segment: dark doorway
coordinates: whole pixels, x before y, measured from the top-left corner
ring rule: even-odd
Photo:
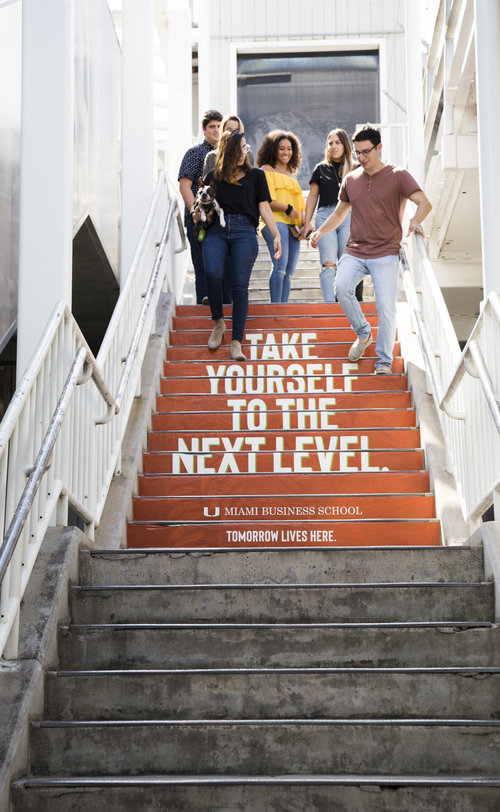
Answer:
[[[343,127],[351,136],[358,124],[379,121],[379,60],[378,51],[268,55],[264,54],[240,55],[238,59],[238,112],[244,123],[248,141],[255,155],[266,133],[276,128],[293,131],[302,141],[303,159],[298,178],[302,188],[308,189],[310,175],[315,164],[323,158],[327,133],[337,127]]]

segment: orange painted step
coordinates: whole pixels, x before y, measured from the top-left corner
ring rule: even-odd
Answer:
[[[306,520],[354,520],[379,518],[404,519],[419,518],[435,518],[435,497],[430,494],[393,495],[388,499],[387,494],[375,495],[355,495],[347,496],[339,495],[320,496],[314,495],[277,496],[211,497],[146,497],[133,499],[133,520],[137,522],[143,521],[186,522],[207,522],[224,521],[234,523],[253,521]]]
[[[248,312],[249,316],[259,315],[276,315],[277,311],[280,315],[304,315],[311,318],[312,306],[315,314],[320,315],[332,314],[333,315],[344,315],[341,306],[337,303],[333,303],[315,302],[313,306],[309,303],[295,303],[291,302],[283,304],[273,304],[268,302],[266,303],[249,303],[249,308]],[[176,307],[176,316],[186,318],[194,316],[205,315],[210,316],[210,308],[205,305],[180,305]],[[376,307],[375,302],[361,302],[361,308],[364,313],[376,314]],[[232,312],[232,305],[224,305],[224,313],[230,315]]]
[[[316,329],[312,331],[303,330],[294,332],[288,331],[284,335],[290,337],[290,342],[283,341],[283,332],[269,331],[254,327],[246,329],[242,343],[246,345],[267,343],[289,349],[304,346],[314,346],[318,343],[347,343],[352,344],[356,337],[351,328],[347,326],[340,326],[333,329],[331,324],[328,329]],[[213,321],[204,325],[174,331],[170,333],[169,342],[170,346],[184,346],[203,345],[207,343],[213,327]],[[230,325],[226,323],[226,342],[230,335]],[[309,336],[309,340],[294,340],[295,338],[303,339]]]
[[[203,412],[220,412],[226,410],[232,413],[233,409],[228,401],[243,400],[247,406],[252,401],[258,400],[261,404],[265,404],[266,411],[281,410],[305,411],[320,410],[331,412],[338,409],[364,409],[383,408],[387,409],[408,408],[412,405],[410,392],[390,391],[385,391],[373,392],[330,392],[326,394],[308,395],[283,394],[277,395],[260,394],[256,396],[234,395],[230,396],[226,394],[216,395],[207,394],[202,397],[187,395],[166,394],[157,396],[156,403],[156,412],[161,413],[168,413],[184,411]]]
[[[373,376],[373,358],[363,357],[357,362],[351,362],[345,357],[328,360],[301,359],[297,360],[283,360],[277,361],[267,360],[240,362],[234,362],[229,359],[218,359],[215,353],[209,360],[200,362],[196,359],[188,360],[166,361],[163,366],[163,373],[166,378],[177,377],[209,377],[240,374],[248,376],[309,375],[307,374],[323,375],[358,376],[356,375]],[[404,363],[402,357],[394,357],[392,367],[393,372],[397,375],[404,373]],[[387,381],[394,376],[386,376],[383,381]]]
[[[345,473],[359,471],[396,471],[423,470],[423,452],[419,450],[385,450],[381,451],[359,450],[349,445],[346,451],[329,451],[326,444],[326,450],[316,451],[306,446],[304,451],[265,451],[260,444],[258,452],[246,451],[241,453],[216,451],[205,453],[181,452],[159,452],[143,454],[143,474],[190,474],[194,475],[238,473],[247,474],[276,472],[277,463],[280,471],[298,474],[316,472],[330,472]]]
[[[219,476],[207,474],[198,476],[182,475],[143,475],[138,478],[138,490],[140,496],[159,496],[192,495],[201,497],[223,495],[244,495],[324,494],[369,494],[384,493],[412,494],[430,492],[428,471],[415,472],[360,472],[340,474],[334,473],[273,474],[228,474]]]
[[[246,322],[246,331],[253,333],[273,333],[277,338],[283,333],[287,335],[306,333],[311,334],[322,330],[329,331],[333,328],[343,329],[352,336],[354,333],[346,317],[340,314],[335,316],[329,315],[289,316],[272,314],[274,315],[248,315]],[[182,331],[209,330],[213,329],[213,320],[208,312],[206,315],[200,315],[182,319],[175,315],[172,320],[172,331]],[[378,320],[376,314],[368,314],[366,318],[373,328],[377,328]],[[231,316],[223,315],[227,327],[231,327],[232,321]]]
[[[185,361],[190,360],[223,363],[232,363],[230,357],[230,333],[226,333],[226,337],[220,347],[214,351],[209,350],[205,344],[196,346],[178,347],[167,347],[166,354],[167,361]],[[295,347],[296,352],[293,360],[336,359],[343,359],[344,363],[349,363],[347,357],[352,341],[344,343],[318,343]],[[248,361],[281,361],[283,357],[282,347],[275,344],[270,346],[264,345],[250,346],[245,340],[242,344],[242,349]],[[375,342],[366,349],[363,357],[375,360]],[[400,356],[400,345],[396,343],[394,349],[394,356]],[[291,360],[288,354],[284,360]],[[373,367],[367,369],[373,371]]]
[[[229,396],[242,393],[254,395],[279,393],[284,394],[302,393],[311,395],[350,391],[364,392],[368,391],[393,390],[403,391],[408,388],[406,375],[391,375],[386,377],[382,384],[380,377],[372,374],[360,376],[356,375],[351,376],[316,374],[302,374],[292,366],[290,375],[253,375],[253,371],[245,375],[243,367],[242,374],[233,375],[208,375],[192,377],[161,378],[160,389],[161,394],[225,394]],[[312,370],[315,364],[305,365]]]
[[[382,520],[378,521],[298,522],[240,524],[236,527],[213,523],[209,528],[205,525],[177,525],[173,526],[149,523],[144,525],[136,524],[129,525],[127,546],[137,548],[234,548],[254,548],[340,546],[438,546],[440,542],[440,526],[436,520],[413,520],[392,522]]]
[[[420,447],[420,433],[418,428],[410,428],[406,429],[370,429],[357,436],[360,447],[368,447],[372,449],[394,448],[399,449],[416,449]],[[192,436],[198,437],[197,427],[192,425],[190,433],[180,435],[176,432],[150,432],[148,439],[148,450],[152,452],[159,451],[177,451],[179,447],[179,440],[186,442],[191,442]],[[304,432],[266,432],[265,436],[275,449],[278,436],[280,439],[284,450],[296,450],[297,446],[296,438],[309,433]],[[327,448],[332,436],[332,431],[326,432],[315,432],[314,437],[321,438]],[[209,438],[218,442],[221,448],[223,443],[222,436],[217,432],[203,432],[203,437]],[[231,445],[242,435],[238,432],[225,432],[224,436]],[[341,438],[351,436],[350,431],[345,429],[335,432]]]
[[[215,413],[191,411],[165,414],[157,413],[152,415],[152,430],[157,431],[181,431],[192,430],[194,426],[200,432],[217,430],[222,431],[245,431],[306,430],[310,431],[323,430],[333,430],[348,428],[355,430],[373,427],[392,427],[396,428],[413,427],[416,423],[416,414],[414,409],[366,409],[362,411],[354,409],[326,412],[292,411],[288,412],[274,411],[219,412]]]

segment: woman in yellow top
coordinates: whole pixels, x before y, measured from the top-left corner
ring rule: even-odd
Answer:
[[[273,238],[267,226],[262,227],[262,234],[268,246],[273,265],[269,281],[271,302],[286,303],[289,297],[292,276],[296,268],[300,247],[298,230],[304,222],[305,203],[301,188],[295,177],[301,161],[301,143],[294,133],[281,130],[273,130],[264,139],[258,151],[256,160],[257,166],[264,169],[272,200],[270,205],[281,237],[281,258],[275,259]]]

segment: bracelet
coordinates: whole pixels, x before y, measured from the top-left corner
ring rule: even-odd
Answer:
[[[292,212],[293,208],[292,204],[289,204],[286,209],[285,212],[287,216],[290,216],[291,212]]]

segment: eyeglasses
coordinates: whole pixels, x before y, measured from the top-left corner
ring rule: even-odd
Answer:
[[[355,151],[355,154],[357,158],[368,155],[372,150],[376,148],[376,144],[370,148],[359,151]]]

